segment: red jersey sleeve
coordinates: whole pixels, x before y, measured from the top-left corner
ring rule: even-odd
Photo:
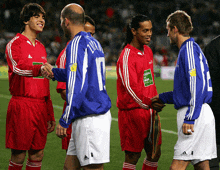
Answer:
[[[29,65],[25,63],[27,63],[23,56],[21,56],[20,40],[16,37],[9,43],[7,45],[6,50],[6,54],[8,62],[8,65],[10,68],[14,73],[19,75],[22,76],[36,77],[40,75],[40,69],[42,65]]]
[[[61,52],[58,57],[56,62],[56,66],[59,68],[65,68],[66,60],[66,46]],[[66,82],[59,82],[58,80],[57,85],[57,89],[56,87],[57,93],[61,93],[61,90],[65,90],[66,88]]]

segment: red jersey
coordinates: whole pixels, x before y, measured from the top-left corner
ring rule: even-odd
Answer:
[[[40,75],[40,69],[43,64],[47,62],[46,55],[47,57],[46,51],[44,45],[39,42],[41,41],[35,40],[35,45],[33,45],[29,39],[25,36],[19,33],[7,44],[5,52],[9,69],[8,71],[9,77],[9,90],[12,96],[26,97],[29,98],[42,99],[47,101],[48,107],[48,112],[51,116],[50,120],[53,119],[54,121],[53,112],[53,108],[51,100],[50,101],[49,80],[44,78]]]
[[[117,63],[117,107],[120,109],[129,109],[140,108],[149,109],[151,102],[150,98],[154,97],[157,93],[156,86],[154,81],[153,62],[153,55],[152,51],[148,46],[144,45],[144,53],[129,44],[127,44],[121,53]]]
[[[65,68],[66,62],[66,46],[61,52],[58,57],[56,62],[56,66],[59,68]],[[57,87],[56,89],[58,93],[62,92],[59,90],[63,90],[66,89],[66,82],[61,82],[57,81]]]

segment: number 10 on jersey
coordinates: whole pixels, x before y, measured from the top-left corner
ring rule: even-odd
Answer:
[[[104,89],[106,89],[104,82],[105,84],[105,58],[103,57],[97,57],[96,59],[97,75],[98,79],[99,89],[101,91]]]

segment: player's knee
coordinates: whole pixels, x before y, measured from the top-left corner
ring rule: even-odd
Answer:
[[[24,150],[16,150],[12,149],[11,152],[11,161],[15,163],[22,164],[23,164],[24,161],[26,156],[26,151]]]
[[[135,152],[125,151],[125,162],[131,163],[132,164],[136,164],[141,156],[141,152]]]
[[[76,166],[72,167],[74,166],[69,167],[69,166],[65,164],[63,168],[63,170],[68,170],[72,169],[77,170],[81,170],[81,166]]]
[[[187,168],[184,166],[178,166],[174,164],[171,165],[169,170],[185,170]]]
[[[31,150],[27,153],[29,153],[29,159],[35,161],[42,161],[42,160],[44,156],[44,150]]]
[[[184,170],[182,168],[177,166],[174,164],[172,164],[169,169],[170,170],[178,170],[176,169],[180,170]]]
[[[205,170],[210,169],[209,165],[209,161],[207,160],[205,161],[203,161],[198,163],[194,165],[194,169],[197,170]]]
[[[103,164],[92,164],[88,165],[83,167],[82,166],[83,170],[88,170],[92,169],[103,170],[103,166],[104,168]]]

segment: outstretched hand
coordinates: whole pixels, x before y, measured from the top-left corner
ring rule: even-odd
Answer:
[[[163,107],[167,106],[159,99],[159,95],[157,95],[155,96],[152,98],[151,97],[152,104],[151,105],[153,110],[156,110],[158,112],[162,111]]]
[[[56,134],[59,138],[63,138],[67,136],[67,132],[66,134],[67,128],[62,127],[58,122],[58,124],[56,128]]]
[[[42,76],[48,79],[50,79],[54,78],[54,75],[52,71],[53,66],[48,63],[45,63],[41,68],[41,72]]]

